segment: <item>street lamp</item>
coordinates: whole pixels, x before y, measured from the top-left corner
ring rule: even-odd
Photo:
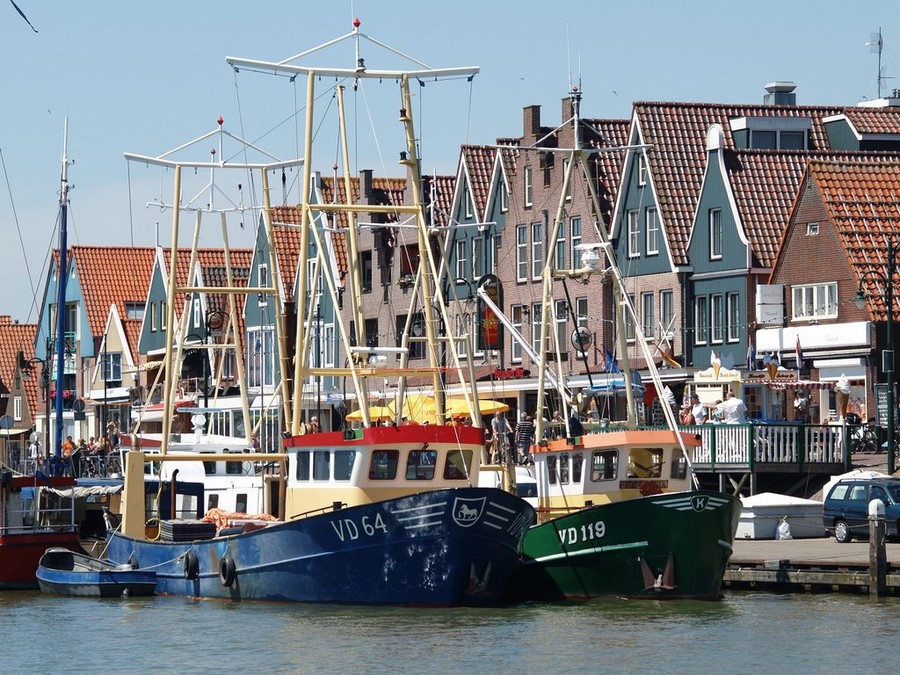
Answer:
[[[36,356],[26,360],[23,353],[19,351],[19,358],[20,368],[23,372],[23,379],[29,379],[31,370],[34,365],[38,363],[42,364],[40,385],[45,399],[45,415],[44,436],[45,440],[44,449],[45,456],[49,457],[49,429],[50,419],[49,370],[47,361]]]
[[[893,239],[888,239],[886,261],[886,276],[877,270],[869,270],[863,273],[860,278],[860,285],[854,300],[858,309],[865,309],[867,297],[863,289],[863,283],[867,277],[871,276],[883,284],[886,309],[886,348],[882,352],[882,368],[887,378],[886,402],[887,446],[888,474],[893,475],[895,468],[895,413],[894,386],[895,382],[894,367],[893,336],[893,281],[896,269],[895,251]]]

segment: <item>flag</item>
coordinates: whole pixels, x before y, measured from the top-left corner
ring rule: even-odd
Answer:
[[[798,370],[802,369],[804,359],[799,337],[797,334],[795,350]]]
[[[748,348],[746,360],[746,367],[748,371],[752,371],[756,369],[756,353],[751,341],[748,345]]]
[[[679,368],[681,365],[668,350],[662,349],[664,350],[660,350],[660,355],[664,362],[673,367]]]
[[[617,362],[612,353],[607,349],[605,349],[605,368],[606,372],[611,373],[617,373],[621,372]]]

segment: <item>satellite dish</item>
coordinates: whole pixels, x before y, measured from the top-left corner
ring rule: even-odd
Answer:
[[[191,421],[195,428],[199,427],[203,427],[206,423],[206,417],[203,413],[199,413],[191,416]]]

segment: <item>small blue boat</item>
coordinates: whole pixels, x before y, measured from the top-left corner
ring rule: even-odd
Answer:
[[[156,587],[156,571],[135,569],[130,565],[119,565],[61,548],[50,548],[42,555],[36,574],[40,588],[44,592],[73,596],[114,597],[143,596],[153,595]]]

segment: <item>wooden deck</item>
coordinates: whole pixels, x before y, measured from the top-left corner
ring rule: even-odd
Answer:
[[[762,590],[778,592],[841,592],[866,594],[869,590],[869,543],[865,541],[839,544],[833,538],[782,540],[737,540],[725,574],[723,586],[725,590]],[[900,595],[900,542],[886,544],[887,564],[886,586],[888,595]]]

